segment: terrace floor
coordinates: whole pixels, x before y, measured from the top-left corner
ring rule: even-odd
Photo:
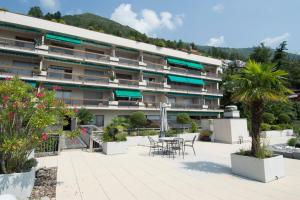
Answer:
[[[39,167],[45,166],[49,167],[58,166],[58,183],[56,191],[56,196],[58,200],[93,200],[97,199],[106,200],[122,200],[140,199],[145,200],[149,199],[154,200],[164,199],[169,200],[188,200],[192,199],[197,200],[201,199],[210,200],[230,199],[231,200],[244,199],[275,200],[279,199],[298,200],[300,196],[300,160],[285,159],[286,173],[286,177],[270,183],[262,183],[250,180],[231,174],[230,161],[230,153],[250,144],[234,145],[216,143],[196,142],[196,150],[197,156],[194,156],[191,149],[187,149],[187,154],[184,159],[177,156],[175,159],[161,156],[148,156],[148,147],[130,147],[127,154],[119,155],[107,156],[101,153],[91,153],[79,150],[72,150],[64,151],[58,156],[39,158]],[[283,142],[281,140],[270,141],[271,144]]]

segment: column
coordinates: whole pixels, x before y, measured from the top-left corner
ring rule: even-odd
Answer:
[[[112,57],[116,57],[116,48],[113,44],[111,51],[111,55]]]
[[[140,51],[139,54],[139,60],[140,62],[144,62],[143,55],[143,51]]]

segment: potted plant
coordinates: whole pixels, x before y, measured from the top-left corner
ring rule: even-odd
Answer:
[[[127,149],[126,136],[128,135],[124,132],[128,129],[128,124],[126,119],[121,117],[118,117],[113,119],[111,123],[106,127],[105,126],[103,137],[103,152],[107,155],[121,154],[126,153]]]
[[[201,141],[211,141],[211,139],[212,131],[208,130],[201,130],[199,138]]]
[[[232,97],[234,101],[243,103],[249,112],[250,130],[250,135],[252,139],[251,150],[242,151],[238,153],[231,154],[232,173],[243,176],[263,182],[268,182],[283,177],[285,173],[284,168],[283,157],[280,155],[274,155],[270,152],[266,150],[265,145],[262,145],[260,141],[260,130],[263,117],[264,109],[266,102],[277,101],[288,101],[288,94],[293,93],[285,86],[284,77],[288,74],[284,71],[274,69],[274,66],[270,65],[262,65],[250,60],[247,63],[244,69],[239,73],[232,76],[233,90]]]
[[[58,123],[64,121],[64,116],[72,116],[73,112],[66,109],[65,108],[63,103],[56,100],[54,91],[40,91],[15,77],[13,79],[7,78],[4,80],[0,81],[0,104],[1,108],[0,117],[0,180],[0,194],[13,194],[19,199],[25,199],[30,196],[34,184],[36,160],[33,157],[33,151],[39,144],[48,139],[48,134],[45,132],[47,127]]]

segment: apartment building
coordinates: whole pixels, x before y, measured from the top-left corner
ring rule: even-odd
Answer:
[[[69,107],[84,107],[92,112],[95,116],[94,123],[99,126],[103,126],[109,123],[113,117],[130,115],[133,111],[143,111],[149,120],[159,120],[159,106],[160,102],[168,103],[168,116],[170,121],[175,120],[178,113],[185,112],[195,119],[218,117],[223,110],[219,108],[222,92],[219,88],[220,77],[218,72],[222,63],[220,60],[156,46],[84,29],[13,13],[0,11],[0,77],[3,78],[17,75],[23,80],[38,88],[55,89],[57,98],[62,99]]]

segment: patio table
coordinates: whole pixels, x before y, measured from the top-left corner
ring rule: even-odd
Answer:
[[[169,153],[169,157],[172,152],[173,154],[173,158],[174,156],[174,152],[172,151],[172,147],[173,148],[178,144],[179,144],[179,148],[182,148],[180,146],[181,144],[177,142],[184,141],[184,139],[179,137],[162,137],[158,139],[160,140],[158,141],[165,143],[166,143],[166,151],[163,152],[168,153]],[[179,150],[179,155],[180,153],[180,149]]]

